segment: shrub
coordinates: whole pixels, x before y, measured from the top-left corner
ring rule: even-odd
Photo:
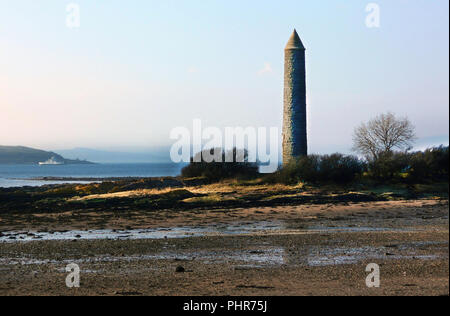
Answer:
[[[382,181],[420,183],[430,181],[439,181],[448,180],[449,147],[438,147],[412,153],[396,152],[387,152],[377,158],[368,162],[368,177],[378,181]]]
[[[402,179],[402,174],[408,173],[410,166],[410,155],[406,153],[400,152],[387,152],[382,154],[376,159],[370,160],[368,163],[368,173],[369,177],[375,180],[382,181],[394,180],[398,180]]]
[[[318,172],[319,164],[319,156],[313,155],[309,156],[301,157],[296,160],[284,165],[275,173],[266,175],[264,178],[265,181],[271,183],[279,183],[290,184],[297,183],[303,181],[310,181],[316,177]]]
[[[354,156],[351,156],[339,154],[328,155],[322,156],[320,163],[320,176],[322,181],[332,182],[337,183],[347,183],[351,182],[361,175],[365,169],[365,164],[361,160]]]
[[[248,153],[246,150],[240,151],[235,148],[227,152],[219,148],[216,148],[203,151],[192,158],[190,164],[184,168],[183,168],[181,173],[183,177],[204,177],[212,181],[216,181],[224,179],[237,178],[248,178],[258,176],[258,165],[255,163],[248,162]],[[221,162],[206,162],[204,158],[206,154],[211,155],[217,154],[221,158]],[[241,154],[243,158],[243,162],[236,162],[236,157]],[[233,158],[233,162],[226,162],[226,157],[230,157],[231,154]],[[197,160],[201,162],[193,162]]]
[[[334,154],[330,155],[315,155],[303,156],[281,168],[281,169],[274,174],[266,176],[266,182],[276,182],[290,184],[300,182],[323,183],[332,183],[345,184],[353,181],[362,174],[365,168],[365,163],[356,157],[339,154]]]
[[[431,148],[426,150],[422,152],[416,152],[411,154],[410,165],[410,176],[413,181],[434,180],[443,180],[448,179],[449,175],[448,171],[449,159],[449,147],[439,146],[441,147]]]

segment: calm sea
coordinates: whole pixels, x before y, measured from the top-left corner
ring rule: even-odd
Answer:
[[[179,175],[184,164],[164,163],[124,163],[120,164],[103,164],[81,165],[0,165],[0,187],[39,186],[49,184],[70,183],[70,181],[52,181],[32,180],[37,178],[48,177],[73,178],[99,178],[122,177],[148,177],[171,176],[175,176]],[[75,183],[84,183],[81,181],[75,181]]]

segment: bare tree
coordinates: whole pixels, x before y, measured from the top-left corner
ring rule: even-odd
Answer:
[[[412,123],[406,118],[396,118],[394,114],[389,112],[386,114],[382,114],[366,123],[363,123],[355,129],[353,139],[353,150],[365,156],[370,159],[376,159],[380,157],[380,155],[391,152],[395,149],[402,150],[409,150],[413,144],[415,139],[415,129]]]

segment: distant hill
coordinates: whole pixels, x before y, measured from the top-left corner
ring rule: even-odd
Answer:
[[[0,164],[37,164],[41,162],[47,161],[53,157],[55,161],[62,162],[65,164],[91,164],[91,162],[79,160],[66,159],[60,155],[55,153],[27,147],[19,146],[0,146]]]

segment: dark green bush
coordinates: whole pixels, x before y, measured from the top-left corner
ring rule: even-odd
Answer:
[[[312,183],[328,183],[345,184],[354,181],[356,178],[361,176],[365,168],[365,163],[356,157],[339,154],[334,154],[330,155],[311,155],[298,158],[297,160],[284,166],[274,174],[266,176],[266,181],[274,183],[276,182],[283,183],[311,182]]]
[[[377,159],[371,160],[368,163],[368,174],[369,178],[379,181],[385,181],[396,180],[396,181],[404,179],[410,168],[410,154],[401,152],[388,152],[379,156]]]
[[[198,159],[190,158],[192,159],[189,165],[182,169],[181,175],[186,178],[197,177],[204,177],[212,181],[216,181],[224,179],[237,178],[250,178],[258,175],[258,165],[255,163],[248,162],[248,154],[247,150],[241,151],[234,149],[226,153],[221,148],[215,148],[199,153],[194,157]],[[205,153],[212,155],[217,152],[218,151],[222,158],[222,162],[205,162],[204,159]],[[242,154],[244,158],[243,162],[236,162],[236,158],[238,154]],[[231,155],[234,157],[233,162],[226,162],[226,157]],[[193,162],[197,159],[202,162]]]
[[[435,180],[437,181],[442,180],[448,180],[449,175],[448,171],[449,167],[449,147],[439,146],[441,147],[431,148],[426,150],[422,152],[416,152],[411,154],[410,161],[410,177],[412,181]]]
[[[431,148],[424,151],[420,151],[411,153],[395,152],[389,152],[382,155],[377,159],[368,162],[368,177],[375,180],[381,181],[419,183],[433,181],[443,181],[448,180],[449,147],[441,147]]]
[[[361,175],[365,169],[365,163],[356,157],[347,155],[337,154],[333,154],[331,155],[326,155],[321,157],[320,166],[320,177],[322,181],[338,183],[347,183],[351,182]]]

